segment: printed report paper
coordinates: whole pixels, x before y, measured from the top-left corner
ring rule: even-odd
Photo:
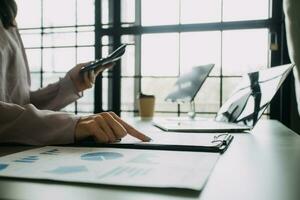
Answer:
[[[75,182],[129,186],[149,187],[170,188],[180,188],[198,190],[202,189],[210,174],[220,155],[216,153],[194,152],[172,151],[126,149],[114,148],[66,147],[49,146],[38,148],[17,153],[2,157],[0,157],[0,176],[7,177],[54,180],[56,181]]]

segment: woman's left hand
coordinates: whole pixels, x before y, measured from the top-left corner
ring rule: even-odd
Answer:
[[[112,68],[110,67],[114,66],[114,63],[111,63],[103,66],[99,66],[96,70],[92,70],[84,72],[85,73],[80,73],[80,69],[85,66],[89,64],[91,62],[86,62],[88,63],[82,63],[78,64],[69,71],[68,73],[76,88],[78,92],[81,92],[92,87],[98,74],[102,73],[105,69]]]

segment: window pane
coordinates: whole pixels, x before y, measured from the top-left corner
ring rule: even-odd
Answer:
[[[147,76],[174,76],[178,75],[179,65],[179,33],[168,33],[166,34],[148,34],[142,35],[142,52],[141,57],[142,71],[142,75]]]
[[[80,98],[77,102],[77,108],[78,112],[87,112],[92,113],[94,110],[94,91],[93,89],[89,89],[84,91],[84,96]]]
[[[77,63],[82,63],[91,61],[95,59],[94,51],[94,47],[81,47],[77,48]]]
[[[142,78],[142,93],[149,95],[155,95],[155,111],[177,111],[177,104],[175,103],[167,102],[164,100],[169,93],[173,87],[174,83],[175,85],[176,78]]]
[[[107,0],[102,0],[101,3],[101,9],[102,7],[101,12],[101,13],[102,17],[101,15],[102,24],[108,24],[109,22],[109,1]]]
[[[126,51],[124,55],[122,56],[121,63],[121,67],[122,75],[125,76],[134,76],[135,72],[135,46],[133,45],[127,45],[126,47]]]
[[[103,78],[102,81],[102,106],[103,110],[108,110],[108,84],[109,78]]]
[[[43,76],[43,87],[47,86],[48,85],[56,82],[59,81],[60,76],[61,77],[64,77],[65,74],[63,73],[44,73]]]
[[[121,37],[121,41],[122,43],[131,44],[135,44],[135,35],[122,35]]]
[[[206,80],[194,99],[196,107],[195,106],[196,112],[211,112],[215,113],[219,110],[220,104],[220,78],[207,78]],[[190,111],[189,103],[183,103],[185,104],[181,104],[181,111],[186,112]]]
[[[75,0],[44,0],[43,2],[43,6],[44,20],[43,22],[44,26],[56,26],[75,25],[76,16],[75,13],[75,4],[76,6]]]
[[[221,36],[220,31],[212,31],[210,32],[197,32],[181,33],[181,43],[180,60],[181,72],[185,73],[191,70],[191,68],[196,66],[209,64],[211,63],[216,65],[210,74],[219,75],[219,70],[221,61]]]
[[[110,46],[103,46],[102,49],[102,57],[106,57],[110,54],[109,53]],[[101,74],[104,76],[108,76],[109,73],[107,72],[110,70],[106,70]]]
[[[94,45],[95,41],[95,39],[94,28],[92,27],[80,27],[78,28],[77,39],[77,45]]]
[[[16,2],[18,6],[18,10],[17,17],[16,21],[17,21],[19,29],[20,28],[25,28],[40,27],[41,25],[41,0],[17,0]]]
[[[103,46],[102,49],[102,57],[106,57],[110,54],[109,53],[110,46]]]
[[[125,54],[123,55],[121,60],[121,64],[122,70],[121,68],[122,74],[122,76],[134,76],[135,74],[135,53],[136,55],[135,48],[135,36],[133,35],[123,35],[121,38],[121,42],[127,45]]]
[[[41,77],[40,73],[31,73],[31,85],[30,89],[33,91],[39,89],[41,86]]]
[[[37,47],[41,47],[41,30],[39,29],[37,30],[21,30],[20,32],[25,49],[26,48]]]
[[[257,70],[262,68],[266,68],[268,64],[268,29],[258,29],[254,30],[245,30],[223,31],[223,75],[241,75],[248,72]]]
[[[73,67],[75,66],[75,48],[50,48],[48,49],[44,49],[43,58],[43,67],[44,71],[51,72],[65,72],[69,70]]]
[[[142,26],[165,25],[178,24],[179,22],[179,0],[141,0],[141,7]]]
[[[207,79],[198,93],[195,98],[196,107],[196,111],[199,112],[216,112],[219,110],[220,104],[220,79],[218,78],[207,78]]]
[[[75,28],[59,28],[57,29],[45,29],[45,33],[43,39],[43,44],[45,47],[62,46],[75,46]]]
[[[121,0],[121,22],[124,23],[134,23],[135,21],[135,0]],[[123,24],[122,26],[124,26]]]
[[[269,0],[223,0],[223,21],[231,21],[246,20],[267,19],[269,16]]]
[[[239,83],[241,80],[241,78],[223,78],[223,89],[222,87],[223,92],[222,101],[222,105],[232,94],[232,93],[236,88],[239,84]]]
[[[109,45],[110,44],[109,37],[110,36],[102,36],[102,41],[101,39],[102,45]]]
[[[134,91],[134,78],[122,78],[121,87],[121,109],[124,110],[128,111],[129,110],[134,110],[134,100],[135,96]]]
[[[31,72],[39,72],[41,69],[41,49],[26,49],[26,53],[28,61],[29,67]]]
[[[94,0],[77,0],[77,24],[80,25],[94,24],[94,10],[95,12],[94,4]]]
[[[180,18],[181,16],[180,22],[183,24],[199,23],[208,22],[217,22],[221,21],[221,0],[181,0],[181,13]]]

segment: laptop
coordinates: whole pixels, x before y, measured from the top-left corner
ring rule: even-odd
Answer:
[[[176,82],[172,90],[165,99],[165,101],[178,102],[189,102],[193,101],[195,97],[205,81],[214,66],[214,64],[206,64],[208,65],[204,65],[193,67],[191,71],[182,75]]]
[[[153,120],[153,124],[165,131],[188,132],[212,132],[216,133],[233,132],[244,132],[252,129],[261,117],[273,98],[288,75],[292,70],[295,64],[287,64],[250,73],[244,75],[240,83],[226,102],[222,105],[214,119],[200,118],[191,119],[187,118],[186,119],[178,118],[158,118]]]

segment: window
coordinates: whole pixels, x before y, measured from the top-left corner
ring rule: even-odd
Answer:
[[[269,67],[271,54],[269,47],[272,24],[271,8],[272,0],[163,0],[117,0],[113,1],[105,0],[30,0],[24,1],[18,0],[19,10],[18,21],[30,63],[33,89],[43,86],[61,76],[77,63],[86,61],[105,56],[115,48],[122,43],[128,44],[126,52],[121,61],[111,70],[104,73],[97,81],[95,89],[85,92],[85,96],[76,103],[67,107],[66,111],[85,113],[112,110],[125,116],[137,114],[137,107],[136,96],[140,92],[156,95],[156,115],[179,115],[188,111],[189,106],[165,102],[164,99],[178,77],[194,66],[205,64],[214,63],[215,67],[196,97],[196,111],[202,115],[214,115],[239,81],[242,74],[251,71]]]
[[[131,87],[122,85],[121,96],[121,112],[125,114],[136,111],[137,107],[130,108],[123,105],[134,105],[137,90],[147,94],[154,94],[156,98],[156,115],[176,115],[188,112],[190,106],[184,104],[178,105],[173,103],[165,102],[164,100],[177,78],[195,66],[205,64],[214,63],[215,67],[196,97],[196,111],[203,115],[214,115],[230,94],[244,73],[268,67],[270,66],[269,36],[270,4],[269,0],[247,0],[243,1],[235,0],[167,0],[163,1],[157,0],[121,0],[121,16],[128,16],[135,9],[135,15],[128,20],[124,17],[121,18],[121,26],[119,31],[122,37],[124,33],[135,37],[135,53],[131,53],[138,62],[130,66],[137,71],[132,75],[121,73],[121,79],[129,85],[129,79]],[[116,8],[117,4],[111,6]]]
[[[33,90],[44,86],[55,81],[64,76],[66,72],[78,63],[93,60],[95,56],[94,37],[95,26],[94,25],[94,0],[30,0],[17,0],[18,10],[17,20],[20,31],[26,50],[31,71],[31,77],[32,81],[31,86]],[[94,94],[93,90],[85,91],[85,96],[77,102],[66,107],[65,110],[72,112],[89,113],[94,111]]]

